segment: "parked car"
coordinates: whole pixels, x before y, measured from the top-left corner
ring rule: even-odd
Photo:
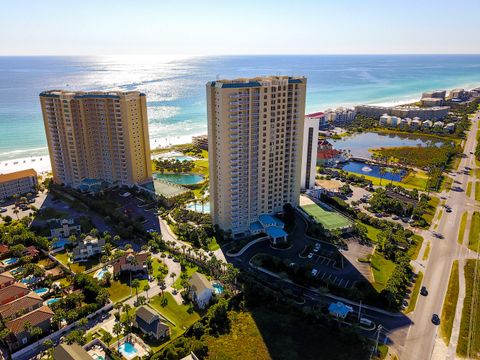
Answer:
[[[393,218],[391,219],[395,220],[399,220],[401,218],[399,216],[395,215],[391,217]]]
[[[309,259],[313,258],[314,254],[313,252],[310,252],[307,257]]]
[[[318,252],[319,251],[321,247],[320,243],[316,243],[313,250],[314,252]]]
[[[425,286],[422,286],[421,291],[420,289],[420,293],[422,296],[426,296],[428,295],[428,291]]]
[[[5,208],[0,208],[0,213],[6,212],[8,210]]]
[[[439,325],[440,323],[440,319],[438,315],[437,314],[433,314],[432,317],[432,323],[436,325]]]
[[[314,277],[318,274],[318,270],[314,268],[314,269],[311,270],[312,277],[313,275]]]

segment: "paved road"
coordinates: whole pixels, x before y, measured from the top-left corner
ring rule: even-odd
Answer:
[[[404,348],[397,348],[401,355],[401,360],[420,359],[431,359],[435,342],[439,334],[439,327],[434,325],[431,321],[432,314],[436,313],[440,315],[445,296],[452,264],[454,260],[462,256],[461,249],[457,242],[460,221],[464,211],[473,209],[475,205],[471,198],[467,197],[465,191],[446,191],[446,202],[453,210],[451,214],[445,213],[437,222],[438,226],[436,231],[444,234],[444,239],[428,238],[424,240],[431,242],[431,250],[428,262],[425,267],[423,285],[427,287],[430,294],[426,297],[419,296],[415,311],[410,317],[412,324],[409,329]],[[475,149],[475,139],[478,126],[479,113],[477,113],[476,118],[466,140],[464,150],[465,157],[461,161],[459,170],[463,170],[466,166],[475,167],[474,158],[470,153]],[[468,182],[474,180],[472,176],[460,172],[455,175],[456,184],[466,191]],[[468,238],[468,228],[464,238]],[[391,336],[395,338],[395,332]]]

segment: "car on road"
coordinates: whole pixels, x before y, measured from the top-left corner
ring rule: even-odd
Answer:
[[[313,252],[310,252],[307,257],[309,259],[313,258],[314,254]]]
[[[446,207],[446,211],[447,213],[451,213],[452,211],[453,210],[449,207]]]
[[[5,208],[0,208],[0,213],[6,212],[8,210]]]
[[[432,317],[431,321],[432,321],[433,324],[438,325],[440,324],[440,319],[438,315],[437,314],[433,314]]]
[[[425,286],[422,286],[421,291],[420,289],[420,293],[422,296],[426,296],[428,295],[428,291]]]
[[[391,217],[393,218],[391,219],[395,220],[399,220],[401,218],[399,216],[395,215]]]
[[[442,239],[445,237],[440,233],[436,232],[432,232],[432,234],[437,238]]]

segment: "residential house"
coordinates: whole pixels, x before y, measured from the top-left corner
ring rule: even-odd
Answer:
[[[422,124],[423,128],[431,128],[433,125],[432,121],[428,120],[424,120]]]
[[[32,336],[24,328],[24,324],[28,322],[34,327],[39,327],[45,333],[49,332],[51,328],[51,320],[55,313],[47,306],[46,305],[8,322],[4,325],[11,331],[10,338],[6,341],[11,351],[15,350],[27,344],[32,340]]]
[[[10,249],[8,245],[4,244],[0,244],[0,258],[3,258],[9,255]]]
[[[203,308],[208,305],[214,293],[214,289],[212,285],[208,279],[202,273],[194,272],[189,280],[190,288],[189,295],[192,300],[199,308]]]
[[[13,319],[19,316],[32,311],[42,306],[43,300],[39,295],[32,291],[26,295],[22,297],[7,304],[0,306],[0,316],[3,320],[8,319]]]
[[[30,292],[27,286],[22,283],[17,282],[9,286],[0,289],[0,305],[3,305],[11,302],[26,295]]]
[[[27,249],[26,247],[22,253],[23,256],[29,256],[33,258],[36,258],[39,254],[40,253],[38,249],[34,246],[28,246]]]
[[[137,309],[133,323],[133,325],[145,334],[157,340],[161,339],[166,338],[170,335],[170,328],[160,317],[154,310],[147,306],[142,306]]]
[[[91,360],[93,359],[85,349],[81,346],[75,343],[70,344],[62,343],[54,348],[53,353],[53,360]],[[97,359],[101,359],[98,356]]]
[[[72,262],[81,262],[88,261],[89,258],[95,255],[102,253],[103,249],[105,245],[105,240],[101,238],[94,237],[88,234],[84,239],[80,239],[77,244],[73,251]]]
[[[455,129],[455,123],[447,123],[444,128],[446,130],[444,131],[453,132]]]
[[[144,251],[136,253],[132,249],[128,249],[124,255],[114,260],[113,267],[113,275],[118,276],[121,272],[126,271],[138,272],[139,271],[147,271],[147,260],[151,254],[148,252],[144,252]],[[135,259],[136,261],[132,260]]]
[[[0,274],[0,289],[4,288],[13,284],[14,284],[16,280],[15,279],[12,274],[8,271],[7,271]]]
[[[443,124],[445,123],[441,121],[437,121],[435,122],[434,122],[433,126],[435,127],[433,128],[442,129],[443,129],[445,124]]]
[[[70,218],[71,219],[54,219],[49,221],[50,231],[52,237],[62,238],[66,238],[73,234],[77,235],[81,233],[81,226],[78,220]]]

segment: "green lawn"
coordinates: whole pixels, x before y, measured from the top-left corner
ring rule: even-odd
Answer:
[[[469,339],[470,341],[470,354],[471,358],[477,358],[480,351],[480,332],[475,330],[480,327],[479,309],[478,305],[473,307],[472,304],[478,304],[478,300],[480,295],[480,288],[478,285],[478,278],[479,274],[477,274],[477,285],[474,293],[474,287],[475,269],[477,261],[472,259],[468,259],[464,268],[466,285],[465,283],[465,298],[463,303],[461,323],[460,324],[460,332],[457,345],[457,354],[463,357],[467,357]],[[476,266],[478,267],[477,271],[480,270],[480,263]]]
[[[336,211],[328,209],[315,203],[314,204],[302,205],[301,207],[308,215],[313,217],[315,222],[322,224],[326,230],[331,230],[343,228],[350,226],[352,224],[350,220]]]
[[[423,261],[427,260],[430,252],[430,242],[427,242],[424,253],[422,259]]]
[[[423,278],[423,273],[420,271],[417,275],[416,281],[414,286],[412,290],[412,294],[407,308],[405,311],[407,314],[413,311],[415,308],[418,297],[422,282]]]
[[[468,247],[476,252],[479,246],[480,236],[480,212],[475,212],[473,213],[469,235],[469,240]]]
[[[475,185],[475,199],[476,201],[480,201],[480,182],[476,182]]]
[[[381,182],[379,178],[372,176],[364,175],[353,172],[347,172],[347,173],[363,177],[366,179],[371,181],[374,186],[385,186],[390,183],[394,185],[403,187],[407,189],[415,189],[423,191],[425,190],[428,178],[424,172],[418,173],[413,171],[401,182],[394,181],[392,182],[388,180],[383,179]]]
[[[160,260],[156,258],[153,258],[152,261],[153,277],[156,278],[158,274],[162,273],[167,274],[168,272],[168,267]]]
[[[380,253],[376,252],[372,256],[370,265],[373,273],[374,281],[373,287],[379,292],[384,289],[390,277],[393,272],[395,267],[395,263],[393,261],[385,259]]]
[[[381,230],[372,226],[368,224],[366,224],[358,220],[355,221],[355,222],[360,225],[364,226],[367,230],[367,235],[370,240],[374,243],[375,243],[378,241],[377,236],[380,232],[381,234]]]
[[[417,259],[424,240],[425,239],[421,236],[416,234],[415,233],[412,237],[413,240],[415,240],[415,244],[411,245],[408,251],[408,253],[411,259],[413,260]]]
[[[111,301],[115,303],[121,300],[130,296],[131,291],[129,286],[125,283],[123,283],[117,280],[112,280],[111,283],[110,287],[108,289]],[[132,291],[132,294],[134,294],[134,291]]]
[[[468,212],[464,212],[461,219],[457,241],[459,244],[463,244],[464,234],[465,234]]]
[[[426,211],[423,216],[424,220],[429,224],[431,224],[437,208],[439,204],[439,198],[436,197],[431,195],[430,198],[430,200],[428,204],[428,207]]]
[[[149,305],[175,324],[176,327],[182,332],[190,326],[196,321],[200,318],[199,314],[194,311],[190,314],[188,310],[190,306],[186,305],[181,305],[177,304],[175,300],[171,294],[165,291],[164,295],[167,300],[166,306],[162,306],[162,299],[160,294],[152,298],[151,299]]]
[[[54,255],[55,258],[63,264],[72,270],[76,274],[85,272],[86,271],[91,269],[100,264],[100,262],[98,258],[96,258],[92,257],[90,261],[78,263],[70,263],[68,260],[68,256],[67,252],[63,251],[62,251],[55,254]]]
[[[455,260],[452,265],[448,286],[442,310],[441,316],[441,320],[440,331],[441,335],[445,340],[448,346],[450,340],[458,298],[459,290],[459,279],[458,260]]]
[[[472,186],[472,182],[468,182],[466,192],[466,196],[469,197],[471,196]]]
[[[216,238],[212,236],[211,241],[208,246],[208,248],[210,251],[214,251],[220,249],[220,245],[217,242]]]
[[[189,279],[192,275],[192,274],[198,270],[198,268],[197,266],[193,266],[187,265],[186,270],[188,277]],[[173,285],[173,288],[180,290],[183,288],[181,284],[181,280],[180,276],[178,276]],[[181,274],[176,274],[179,275],[180,275]]]
[[[452,177],[445,175],[442,178],[441,186],[439,191],[450,190],[452,184],[454,179]]]

